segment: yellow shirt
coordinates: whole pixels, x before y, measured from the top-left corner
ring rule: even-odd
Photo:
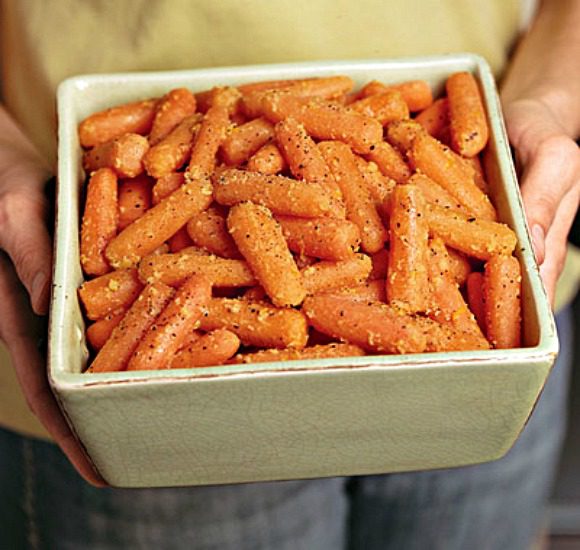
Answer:
[[[37,146],[51,161],[55,161],[55,91],[59,82],[72,75],[87,73],[179,69],[304,60],[383,58],[467,51],[476,52],[486,58],[498,76],[520,26],[520,3],[516,0],[368,0],[357,2],[350,0],[82,0],[0,0],[0,28],[3,101]],[[28,434],[45,436],[45,431],[28,410],[20,393],[6,353],[0,346],[0,424]]]

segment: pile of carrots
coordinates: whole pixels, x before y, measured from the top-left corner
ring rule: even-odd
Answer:
[[[445,96],[434,100],[428,83],[420,80],[388,85],[373,80],[354,92],[354,82],[346,76],[253,83],[193,93],[186,88],[173,89],[162,97],[124,104],[89,116],[78,127],[88,179],[80,239],[81,264],[87,280],[78,291],[89,324],[86,336],[93,353],[88,372],[174,368],[330,357],[519,347],[521,343],[520,264],[513,254],[517,241],[512,229],[497,220],[479,157],[488,142],[489,129],[478,85],[470,72],[450,75]]]

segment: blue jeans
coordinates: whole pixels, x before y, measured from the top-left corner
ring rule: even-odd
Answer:
[[[444,470],[376,476],[173,489],[96,489],[82,481],[56,446],[0,429],[0,550],[37,549],[215,549],[336,550],[340,549],[453,550],[527,550],[541,524],[557,464],[565,427],[567,383],[571,355],[572,323],[570,310],[558,315],[562,351],[530,421],[511,451],[503,459],[483,465]]]

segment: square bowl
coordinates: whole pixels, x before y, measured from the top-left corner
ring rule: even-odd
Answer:
[[[56,242],[53,295],[51,304],[48,372],[51,386],[69,423],[101,475],[113,486],[138,487],[200,485],[395,472],[459,466],[494,460],[504,455],[515,442],[534,406],[554,362],[558,346],[554,320],[534,260],[493,76],[486,62],[476,55],[465,54],[425,58],[266,65],[185,71],[78,76],[62,83],[58,91],[59,147]],[[516,232],[519,243],[516,253],[523,267],[522,293],[523,347],[518,349],[375,356],[225,366],[152,372],[83,373],[88,358],[83,318],[76,291],[83,281],[79,257],[79,194],[84,180],[77,129],[79,122],[93,112],[128,101],[161,95],[173,88],[186,87],[194,91],[261,80],[301,78],[342,74],[352,77],[358,85],[373,79],[388,82],[425,78],[436,94],[442,90],[446,77],[459,70],[472,72],[480,83],[491,131],[486,162],[491,195],[502,220]]]

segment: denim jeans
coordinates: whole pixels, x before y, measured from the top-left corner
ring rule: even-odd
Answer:
[[[82,481],[56,446],[0,429],[0,550],[40,549],[228,549],[316,550],[361,549],[430,550],[527,550],[542,523],[545,506],[553,481],[565,428],[567,381],[571,357],[572,325],[570,310],[559,315],[558,322],[562,350],[533,415],[510,453],[500,460],[481,465],[444,470],[361,477],[261,483],[230,486],[156,489],[96,489]]]

